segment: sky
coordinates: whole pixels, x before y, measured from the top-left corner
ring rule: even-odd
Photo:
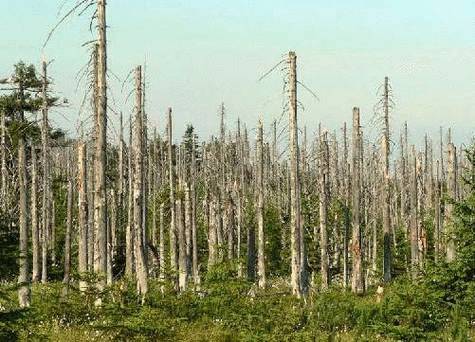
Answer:
[[[371,122],[378,89],[387,75],[390,79],[396,106],[390,114],[394,141],[404,121],[408,121],[411,143],[420,144],[425,133],[431,134],[437,142],[439,126],[452,127],[456,143],[468,142],[475,132],[475,2],[471,0],[366,1],[280,0],[229,1],[207,0],[108,0],[108,46],[110,78],[110,135],[113,140],[117,136],[118,122],[117,111],[130,115],[132,98],[125,101],[133,86],[132,81],[122,82],[137,64],[146,64],[146,109],[150,122],[161,132],[165,127],[165,114],[168,107],[173,107],[175,135],[181,135],[187,123],[193,124],[201,138],[207,138],[219,130],[218,107],[224,101],[226,108],[226,125],[234,128],[238,117],[252,130],[261,116],[268,132],[272,121],[281,117],[282,105],[282,73],[278,70],[259,82],[259,77],[279,62],[289,50],[297,51],[298,79],[318,95],[318,100],[301,86],[298,95],[305,108],[299,112],[299,125],[315,132],[320,121],[328,130],[338,130],[345,122],[351,122],[352,107],[360,107],[364,131],[371,132],[378,130]],[[74,135],[79,121],[89,116],[79,108],[84,94],[84,84],[78,84],[77,75],[88,60],[89,48],[82,44],[95,38],[89,30],[90,10],[81,17],[72,16],[61,25],[43,51],[42,46],[50,30],[77,0],[1,0],[0,5],[0,75],[10,75],[13,64],[20,60],[38,65],[43,57],[53,61],[49,69],[56,91],[70,102],[69,108],[55,110],[51,115],[53,122]]]

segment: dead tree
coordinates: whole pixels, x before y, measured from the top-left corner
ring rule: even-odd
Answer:
[[[130,115],[129,122],[130,120],[129,129],[129,139],[128,162],[128,220],[126,228],[126,237],[125,235],[126,243],[126,258],[125,273],[129,278],[132,277],[134,268],[134,223],[133,219],[134,215],[133,210],[133,188],[134,190],[133,181],[133,119]]]
[[[349,242],[350,226],[350,196],[351,186],[349,176],[350,178],[350,168],[351,166],[348,160],[348,148],[347,129],[347,125],[345,121],[343,128],[343,155],[342,172],[343,186],[344,206],[343,249],[343,284],[344,288],[348,287],[350,271],[349,273],[349,263],[348,246]]]
[[[7,134],[5,114],[3,110],[0,110],[0,164],[1,182],[0,195],[3,200],[2,201],[0,209],[4,213],[7,211],[9,186],[7,164],[7,153],[6,136]]]
[[[73,219],[73,182],[69,164],[67,167],[69,174],[67,184],[67,206],[66,229],[65,234],[64,257],[64,272],[63,283],[65,286],[66,294],[68,289],[70,281],[71,265],[71,238]]]
[[[455,145],[449,141],[447,155],[447,196],[448,198],[445,207],[446,208],[445,213],[446,224],[444,225],[446,228],[446,256],[447,262],[452,262],[455,258],[456,250],[455,246],[454,227],[454,204],[453,202],[457,200],[457,153]]]
[[[324,290],[328,289],[330,283],[329,270],[328,238],[328,215],[329,189],[329,150],[327,132],[324,132],[321,138],[319,155],[320,159],[319,167],[320,165],[319,176],[319,210],[320,232],[320,265],[322,288]]]
[[[411,263],[412,273],[414,277],[417,275],[417,271],[419,264],[419,251],[418,246],[419,234],[418,227],[419,223],[418,200],[419,202],[418,195],[419,191],[418,187],[417,170],[417,157],[414,145],[412,148],[412,166],[410,199],[411,217],[410,235],[411,257]]]
[[[133,142],[133,221],[134,231],[134,245],[135,267],[137,282],[137,293],[142,296],[142,302],[148,290],[148,269],[145,254],[144,238],[146,223],[143,213],[144,179],[144,157],[143,128],[142,93],[142,70],[140,65],[135,69],[135,90],[136,94],[134,127]]]
[[[303,295],[306,285],[303,284],[303,276],[304,272],[303,268],[304,262],[301,258],[304,246],[300,243],[303,241],[303,230],[301,224],[300,182],[299,159],[298,133],[297,118],[297,71],[296,56],[295,52],[289,52],[288,59],[289,68],[290,72],[289,77],[289,123],[290,167],[290,175],[291,185],[290,190],[291,212],[290,224],[291,226],[291,285],[293,294],[299,296]]]
[[[434,205],[433,203],[434,209],[434,229],[435,227],[434,236],[434,252],[435,260],[437,263],[440,259],[441,249],[441,228],[442,224],[441,223],[442,219],[441,210],[441,186],[439,165],[439,161],[437,161],[436,166],[436,178],[434,186]]]
[[[18,162],[19,184],[19,259],[18,296],[20,308],[30,307],[30,283],[29,274],[28,251],[28,226],[29,218],[27,201],[28,195],[28,183],[26,165],[26,158],[24,137],[20,137],[18,144]]]
[[[264,223],[264,183],[263,176],[264,178],[263,167],[263,128],[262,121],[259,119],[257,132],[256,151],[257,183],[256,185],[257,195],[257,210],[258,232],[258,266],[257,270],[258,280],[258,285],[261,289],[266,287],[265,257],[265,246]]]
[[[382,202],[383,210],[383,275],[385,283],[391,280],[391,237],[390,196],[390,175],[389,171],[390,143],[389,118],[390,99],[389,78],[385,77],[383,98],[384,120],[382,147],[383,161],[382,165],[383,183],[383,204]]]
[[[176,216],[178,244],[178,272],[179,276],[178,279],[179,291],[186,291],[188,280],[187,268],[186,247],[185,227],[184,216],[183,202],[181,199],[177,199],[175,204],[176,210]]]
[[[165,259],[165,221],[164,223],[165,217],[164,208],[165,204],[163,202],[160,206],[159,219],[159,225],[160,223],[159,230],[159,263],[160,261],[159,268],[159,276],[160,280],[164,280],[165,278],[165,272],[166,268]]]
[[[200,281],[198,261],[198,244],[197,240],[196,203],[196,188],[195,184],[196,172],[196,165],[195,136],[193,133],[192,137],[191,162],[190,178],[191,176],[191,187],[190,191],[191,201],[191,223],[192,254],[192,273],[195,286],[199,285]]]
[[[175,182],[174,178],[173,155],[172,130],[172,110],[170,107],[168,110],[168,122],[167,126],[168,132],[168,149],[169,183],[170,220],[169,239],[170,256],[171,270],[174,274],[174,283],[178,286],[176,274],[178,270],[178,261],[176,235],[176,225],[175,202]]]
[[[86,291],[86,282],[81,279],[87,271],[88,239],[88,200],[87,196],[88,192],[87,185],[87,170],[86,149],[86,145],[81,138],[78,145],[78,210],[78,230],[79,234],[78,249],[78,270],[80,278],[79,287],[81,291]]]
[[[42,86],[42,122],[41,129],[42,151],[42,170],[43,176],[42,185],[43,189],[42,198],[42,211],[41,215],[42,219],[41,235],[42,241],[42,272],[41,277],[42,283],[47,283],[47,277],[48,239],[48,233],[50,222],[50,206],[51,200],[50,195],[51,191],[50,186],[50,178],[49,174],[50,168],[49,143],[48,103],[47,96],[47,65],[45,61],[43,61],[42,66],[43,75]]]
[[[364,283],[363,258],[362,243],[361,212],[360,208],[361,200],[360,196],[361,188],[361,144],[360,121],[360,113],[359,108],[354,107],[353,110],[353,128],[352,151],[352,235],[352,292],[360,294],[363,293],[365,288]]]
[[[31,149],[31,204],[30,208],[31,214],[32,236],[32,282],[37,282],[40,277],[40,247],[39,234],[38,215],[37,204],[38,206],[37,194],[38,190],[37,175],[37,159],[36,146],[32,144]]]
[[[97,0],[97,19],[98,23],[97,28],[98,39],[97,62],[97,101],[95,154],[94,169],[95,186],[94,203],[94,270],[99,278],[97,285],[99,291],[103,290],[105,283],[105,277],[107,269],[107,200],[106,177],[107,120],[107,46],[106,33],[107,29],[106,18],[106,0]],[[98,300],[96,304],[100,305],[102,301]]]

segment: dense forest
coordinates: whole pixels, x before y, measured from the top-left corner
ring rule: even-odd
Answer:
[[[313,135],[299,124],[300,103],[297,90],[313,92],[298,80],[297,54],[290,51],[270,73],[281,68],[284,74],[284,103],[282,116],[266,123],[256,114],[256,121],[245,123],[227,113],[223,102],[216,113],[216,135],[204,140],[190,123],[182,137],[175,137],[173,108],[159,116],[165,130],[150,126],[144,67],[138,66],[129,73],[131,113],[115,113],[121,118],[118,139],[110,139],[108,120],[112,111],[108,91],[106,0],[80,0],[67,15],[93,12],[91,26],[97,35],[89,45],[91,56],[83,75],[89,86],[81,107],[90,119],[81,121],[74,136],[50,124],[49,111],[69,105],[56,88],[46,60],[38,67],[19,61],[9,76],[1,80],[0,113],[0,340],[102,341],[107,340],[236,341],[352,341],[421,340],[468,341],[475,338],[475,143],[470,140],[457,147],[451,127],[441,128],[438,136],[411,134],[408,122],[402,127],[392,127],[393,91],[389,77],[382,76],[372,120],[378,133],[375,139],[362,127],[359,107],[350,108],[340,131],[327,130],[323,121]]]

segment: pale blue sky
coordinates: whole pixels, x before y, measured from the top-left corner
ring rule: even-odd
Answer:
[[[151,121],[163,128],[166,107],[174,107],[176,133],[182,134],[185,123],[192,122],[204,138],[218,130],[217,109],[222,100],[228,108],[227,120],[230,126],[240,117],[250,126],[254,126],[261,113],[267,125],[280,115],[282,78],[276,74],[258,84],[257,79],[289,50],[295,50],[298,56],[300,79],[319,94],[320,101],[315,100],[301,89],[300,94],[306,109],[301,115],[301,125],[306,124],[312,132],[320,121],[330,129],[335,129],[351,119],[351,107],[361,107],[364,122],[368,123],[376,99],[375,92],[387,74],[393,85],[397,105],[392,118],[394,132],[407,119],[413,137],[422,137],[425,131],[435,135],[440,125],[453,127],[457,142],[466,141],[475,132],[475,2],[471,0],[366,1],[276,0],[235,1],[201,0],[108,0],[109,36],[109,68],[122,79],[134,66],[147,60],[148,98],[148,111]],[[0,28],[2,35],[0,42],[0,74],[7,74],[18,59],[38,64],[41,58],[41,46],[49,31],[58,20],[57,13],[62,0],[2,0],[0,4]],[[91,39],[87,18],[72,17],[57,31],[45,51],[47,58],[55,60],[50,71],[58,90],[71,100],[72,108],[66,112],[67,119],[53,112],[53,121],[74,131],[82,89],[77,92],[74,77],[87,60],[87,51],[81,44]],[[111,87],[117,108],[128,112],[130,104],[123,105],[119,82],[112,80]],[[75,0],[68,0],[64,9],[70,8]]]

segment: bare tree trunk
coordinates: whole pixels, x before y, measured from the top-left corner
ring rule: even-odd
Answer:
[[[86,147],[85,142],[81,140],[78,146],[78,211],[78,228],[79,232],[78,251],[78,270],[80,279],[79,284],[80,291],[85,291],[87,287],[86,282],[81,279],[87,271],[88,241],[88,200],[87,195],[88,191],[87,186],[87,176]]]
[[[42,66],[43,75],[42,86],[42,124],[41,128],[42,146],[43,185],[42,204],[42,250],[42,272],[41,277],[42,283],[46,283],[47,281],[48,236],[48,232],[50,221],[50,181],[49,172],[50,168],[49,163],[49,131],[48,116],[47,93],[47,65],[45,61],[43,61]]]
[[[217,247],[218,249],[217,234],[216,228],[217,224],[217,204],[215,199],[213,198],[210,203],[209,207],[209,211],[208,238],[208,271],[217,263],[218,254]]]
[[[97,0],[98,39],[97,72],[97,119],[95,149],[94,178],[95,176],[94,215],[94,270],[99,278],[97,285],[99,291],[103,290],[105,283],[105,277],[107,269],[107,203],[106,178],[107,116],[107,65],[106,32],[107,28],[106,21],[106,0]],[[101,300],[98,298],[97,305],[101,306]]]
[[[19,183],[19,191],[20,195],[19,200],[19,259],[18,296],[20,308],[30,307],[30,284],[28,258],[28,223],[29,219],[27,202],[28,194],[28,183],[26,165],[25,143],[23,137],[20,137],[18,144],[18,161]]]
[[[7,201],[8,195],[8,173],[6,159],[6,153],[7,155],[6,146],[6,129],[5,114],[3,110],[0,110],[0,159],[1,184],[0,195],[3,200],[0,208],[2,213],[7,211],[8,199]]]
[[[187,183],[185,183],[185,204],[184,208],[185,226],[185,241],[186,253],[185,257],[186,263],[186,271],[188,280],[192,275],[191,271],[192,263],[191,261],[192,257],[192,208],[190,195],[191,191]]]
[[[160,271],[159,276],[160,280],[164,280],[165,278],[165,272],[166,268],[165,259],[165,234],[164,223],[165,225],[164,218],[164,204],[163,202],[160,206],[160,210],[159,215],[160,215],[159,240],[159,263],[160,261],[159,269]]]
[[[290,110],[289,123],[290,137],[289,135],[290,145],[290,167],[291,189],[290,193],[291,197],[291,216],[290,220],[291,226],[291,281],[292,293],[300,297],[303,293],[304,284],[302,284],[301,253],[301,233],[302,229],[300,222],[301,217],[300,208],[300,188],[299,165],[298,131],[297,120],[297,73],[296,56],[295,52],[289,52],[288,60],[290,72],[289,83],[290,88],[289,105]]]
[[[56,265],[56,205],[53,192],[50,193],[51,203],[51,211],[50,215],[51,219],[50,236],[50,241],[49,241],[51,253],[51,261],[53,265]]]
[[[31,151],[31,214],[32,236],[32,282],[38,282],[40,275],[40,252],[39,237],[38,212],[37,207],[38,203],[37,196],[38,189],[37,178],[37,161],[36,146],[32,144]],[[5,200],[7,198],[2,198]]]
[[[126,262],[125,273],[127,277],[131,278],[133,274],[134,266],[134,214],[133,191],[134,193],[133,180],[134,173],[133,170],[133,151],[134,153],[133,144],[133,126],[132,124],[133,120],[130,116],[129,140],[128,161],[128,220],[126,230]]]
[[[449,200],[446,204],[446,208],[445,217],[447,223],[445,224],[446,230],[446,256],[447,262],[452,262],[455,258],[456,251],[454,237],[454,206],[453,201],[457,201],[457,155],[456,148],[454,144],[450,142],[448,145],[447,168],[447,193]]]
[[[68,175],[67,194],[67,212],[66,227],[65,236],[64,259],[64,272],[63,283],[65,286],[65,290],[67,294],[70,281],[71,263],[71,237],[73,214],[73,182],[69,164],[68,169],[69,177]]]
[[[257,210],[258,232],[258,266],[257,270],[258,280],[258,285],[261,289],[266,287],[265,253],[264,219],[264,195],[263,152],[263,128],[262,121],[259,119],[256,146],[257,152],[256,160],[257,172],[257,182],[256,186],[257,190]]]
[[[434,248],[435,260],[437,263],[440,259],[441,249],[441,189],[440,175],[439,166],[439,161],[437,161],[436,168],[436,177],[434,193],[435,193],[434,200],[434,206],[435,210],[434,217],[434,225],[435,229],[434,236]]]
[[[411,262],[412,274],[414,278],[417,274],[419,262],[418,238],[418,224],[419,220],[418,205],[418,196],[419,188],[418,190],[417,169],[417,157],[414,145],[412,148],[413,158],[412,156],[413,161],[411,183],[411,190],[410,192],[411,196],[410,200],[411,212],[411,232],[410,236],[411,256]]]
[[[390,202],[390,185],[389,162],[390,151],[389,112],[389,80],[386,76],[384,86],[384,130],[382,147],[383,157],[383,232],[383,275],[385,283],[391,281],[391,239]]]
[[[173,274],[174,282],[176,286],[178,285],[177,280],[176,273],[178,270],[178,257],[176,247],[176,225],[175,202],[175,186],[174,179],[173,156],[173,149],[172,134],[173,130],[172,121],[172,110],[170,107],[168,110],[168,152],[169,174],[169,186],[170,190],[169,194],[170,206],[170,228],[169,233],[170,247],[170,256],[171,270]]]
[[[196,167],[195,134],[192,137],[192,145],[191,168],[191,188],[190,190],[192,211],[191,215],[192,243],[192,273],[195,286],[199,286],[200,282],[199,270],[198,259],[198,250],[197,233],[196,210],[196,192],[195,185],[196,171]]]
[[[178,278],[179,289],[181,292],[186,291],[187,287],[188,279],[187,271],[186,250],[184,212],[183,207],[183,203],[181,199],[176,199],[176,210],[178,237],[178,262],[179,280]]]
[[[108,285],[111,285],[113,281],[113,270],[114,254],[116,242],[117,208],[115,190],[112,188],[109,193],[109,200],[110,210],[107,211],[111,213],[107,220],[107,276],[106,280]]]
[[[136,109],[136,115],[134,124],[133,149],[134,164],[133,167],[133,223],[135,236],[134,243],[134,252],[136,264],[137,290],[138,294],[142,297],[142,302],[144,301],[144,297],[148,291],[148,267],[145,259],[144,244],[144,240],[143,235],[145,231],[145,226],[146,222],[143,215],[144,195],[144,174],[143,169],[144,165],[143,154],[143,128],[142,93],[142,71],[140,65],[136,69]]]
[[[343,285],[345,289],[348,287],[350,274],[349,269],[349,263],[348,246],[349,242],[350,222],[350,212],[349,208],[350,194],[350,165],[348,161],[348,153],[347,130],[347,125],[345,121],[343,129],[343,146],[344,150],[343,155],[342,176],[344,188],[344,222],[343,245]]]
[[[320,263],[321,279],[322,283],[321,285],[323,290],[328,289],[330,283],[329,274],[328,236],[328,217],[327,212],[328,206],[329,184],[329,149],[326,131],[321,138],[320,145],[320,166],[319,175],[320,177],[319,182],[320,186],[319,203],[320,238],[320,254],[321,258]]]
[[[363,260],[362,243],[361,220],[360,200],[361,182],[361,148],[360,117],[360,113],[359,108],[354,107],[353,110],[353,139],[352,143],[353,147],[352,156],[352,222],[353,226],[352,237],[352,259],[353,263],[352,268],[352,292],[360,294],[364,292],[365,288],[364,281]]]

